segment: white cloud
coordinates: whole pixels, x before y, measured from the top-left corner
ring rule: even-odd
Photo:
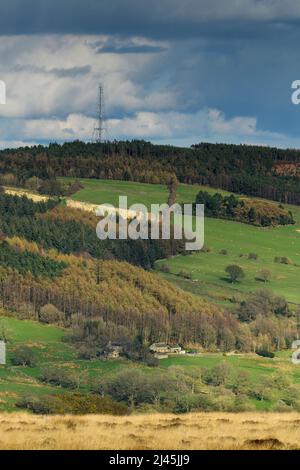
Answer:
[[[256,127],[257,123],[257,119],[254,117],[242,117],[238,116],[228,120],[226,120],[224,115],[220,110],[210,109],[208,113],[208,121],[210,130],[214,133],[223,135],[234,134],[238,136],[252,135],[256,133],[257,131]]]
[[[31,142],[19,140],[0,140],[0,149],[10,148],[14,148],[27,147],[25,146],[31,147],[35,145],[38,145],[38,142]]]
[[[0,107],[1,147],[22,145],[26,143],[72,140],[76,139],[91,140],[97,108],[97,90],[99,81],[104,82],[106,114],[109,118],[107,123],[110,138],[143,138],[162,142],[188,145],[200,141],[260,143],[283,146],[296,146],[300,143],[286,135],[259,129],[256,112],[250,113],[239,109],[228,118],[218,107],[229,113],[232,103],[225,100],[228,94],[234,100],[234,94],[241,90],[234,103],[248,97],[238,81],[244,77],[240,69],[249,66],[243,73],[248,74],[256,60],[261,70],[266,55],[258,56],[255,50],[242,49],[232,54],[225,49],[219,53],[212,50],[206,41],[195,44],[184,42],[179,45],[137,37],[131,38],[116,38],[109,36],[44,35],[40,36],[1,36],[0,43],[1,80],[5,80],[7,87],[7,104]],[[266,86],[256,85],[251,100],[261,103],[260,89],[267,103]],[[277,59],[277,52],[271,58],[271,63]],[[237,82],[229,88],[236,76]],[[130,55],[123,52],[130,48]],[[284,97],[290,105],[291,99]],[[228,64],[228,68],[223,68],[224,63]],[[101,54],[101,48],[107,50]],[[209,7],[205,11],[209,15]]]
[[[98,82],[103,81],[105,88],[106,106],[109,114],[121,109],[129,111],[146,108],[152,110],[174,106],[177,98],[171,89],[161,89],[151,86],[151,77],[146,78],[143,87],[139,82],[139,78],[151,65],[157,54],[104,54],[98,53],[92,44],[106,43],[108,36],[56,36],[23,36],[1,37],[0,46],[1,79],[6,82],[7,90],[7,105],[0,108],[0,117],[28,117],[37,116],[41,117],[60,116],[76,113],[84,112],[91,115],[96,114],[97,90]],[[137,47],[162,47],[162,42],[147,41],[141,38],[134,38],[133,44]],[[128,44],[128,40],[124,40],[124,45]]]
[[[179,145],[190,145],[199,141],[228,142],[285,146],[288,142],[290,146],[298,146],[300,141],[291,139],[282,134],[264,131],[257,129],[256,118],[239,116],[227,119],[221,111],[214,109],[204,109],[192,114],[173,112],[151,112],[143,111],[121,119],[111,119],[106,122],[106,128],[108,132],[104,137],[121,139],[134,138],[147,139],[159,142],[170,142],[171,140]],[[72,113],[65,119],[34,119],[20,120],[16,125],[20,130],[20,138],[22,142],[47,141],[70,141],[78,139],[88,141],[92,140],[95,120],[82,114]]]
[[[81,114],[70,114],[65,120],[59,119],[29,119],[19,123],[22,138],[31,140],[38,136],[39,140],[53,141],[54,140],[65,140],[67,141],[79,139],[84,140],[91,140],[93,133],[93,129],[95,125],[95,120]]]

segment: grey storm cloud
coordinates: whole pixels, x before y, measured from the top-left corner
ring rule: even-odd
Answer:
[[[121,40],[121,38],[110,37],[103,41],[97,41],[90,45],[98,54],[108,53],[125,54],[129,54],[133,53],[135,54],[139,53],[140,54],[157,53],[165,51],[166,49],[165,47],[157,45],[145,44],[138,44],[132,39]]]
[[[298,143],[300,107],[291,105],[291,82],[300,78],[298,45],[300,41],[300,0],[31,0],[0,0],[0,78],[7,82],[8,98],[7,106],[0,108],[0,148],[5,139],[36,141],[79,137],[88,139],[94,126],[98,84],[100,80],[104,83],[106,111],[111,123],[113,137],[140,137],[173,142],[177,135],[186,143],[192,143],[201,139],[257,143],[264,142],[284,145]]]
[[[250,34],[255,24],[256,31],[263,35],[266,30],[262,23],[274,24],[278,22],[297,23],[300,18],[300,2],[292,0],[215,0],[100,0],[1,0],[0,28],[1,34],[64,33],[89,34],[104,34],[141,35],[149,37],[188,37],[215,34],[221,35],[232,34],[232,25],[239,35]]]

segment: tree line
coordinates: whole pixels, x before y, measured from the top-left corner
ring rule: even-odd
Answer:
[[[45,256],[40,255],[27,250],[20,251],[12,246],[4,240],[0,242],[0,266],[7,267],[14,269],[20,273],[25,274],[29,272],[33,274],[33,276],[40,276],[47,277],[51,279],[62,274],[63,270],[68,266],[64,261],[57,261]]]
[[[203,204],[205,209],[205,215],[209,217],[222,218],[241,222],[263,227],[279,225],[286,225],[295,223],[292,213],[284,209],[283,205],[278,205],[265,202],[246,199],[242,199],[232,194],[228,196],[224,196],[219,193],[211,194],[206,191],[200,191],[196,197],[195,204]]]
[[[57,206],[59,200],[50,200],[46,202],[35,202],[25,197],[13,196],[5,194],[0,194],[0,232],[4,235],[10,237],[18,236],[37,243],[47,249],[53,248],[67,254],[74,253],[86,253],[93,257],[103,259],[115,259],[124,260],[147,269],[151,268],[156,260],[165,258],[184,251],[183,241],[174,239],[168,240],[141,239],[137,240],[99,240],[96,234],[96,222],[93,228],[90,223],[86,223],[86,218],[82,211],[77,211],[78,215],[74,219],[68,217],[68,208],[61,207],[59,219],[51,210]]]
[[[46,147],[38,146],[0,151],[0,174],[13,173],[21,185],[28,178],[37,177],[47,180],[60,176],[112,179],[168,184],[176,176],[179,182],[191,184],[207,184],[217,188],[292,204],[300,204],[299,175],[278,175],[275,166],[279,161],[292,161],[298,164],[300,160],[300,150],[284,150],[266,147],[243,145],[215,144],[204,143],[193,145],[190,149],[164,145],[154,145],[148,142],[135,140],[122,142],[117,141],[98,144],[77,141],[60,145],[55,143]]]

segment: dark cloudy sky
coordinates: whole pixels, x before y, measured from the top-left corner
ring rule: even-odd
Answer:
[[[7,83],[7,105],[0,105],[0,147],[79,139],[88,140],[92,138],[96,111],[97,85],[100,81],[104,84],[108,136],[112,138],[143,138],[151,141],[187,145],[201,141],[264,144],[285,147],[300,147],[300,107],[291,104],[291,83],[300,78],[300,0],[28,0],[0,0],[0,79]]]

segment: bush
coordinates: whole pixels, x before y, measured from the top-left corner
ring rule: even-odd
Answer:
[[[80,346],[78,350],[78,357],[79,359],[88,360],[94,359],[96,357],[97,353],[96,349],[91,346],[84,344]]]
[[[281,257],[277,256],[274,258],[274,262],[277,263],[289,265],[293,264],[293,262],[287,257]]]
[[[75,181],[71,183],[67,185],[68,186],[64,188],[64,186],[62,189],[64,197],[65,196],[71,196],[76,193],[82,189],[84,189],[84,187],[79,181]]]
[[[161,264],[159,267],[159,270],[162,272],[166,273],[170,273],[170,267],[165,264]]]
[[[64,320],[64,314],[53,305],[51,304],[47,304],[42,307],[41,306],[39,317],[40,322],[49,324],[58,323],[62,323]]]
[[[123,404],[117,403],[108,397],[100,397],[96,395],[74,394],[68,394],[66,395],[53,395],[36,398],[37,397],[23,397],[15,404],[19,408],[26,409],[38,414],[95,414],[97,413],[115,415],[125,415],[129,414],[128,408]]]
[[[258,255],[255,253],[249,253],[248,258],[250,260],[256,260],[258,259]]]
[[[293,407],[292,406],[288,406],[283,400],[278,400],[276,404],[273,409],[275,413],[276,412],[285,412],[283,413],[295,411]]]
[[[33,176],[34,177],[29,178],[25,181],[24,185],[26,189],[34,191],[38,190],[43,181],[37,177]]]
[[[232,410],[228,410],[228,411],[232,411],[236,413],[239,412],[245,412],[250,411],[248,412],[254,411],[256,410],[255,405],[250,402],[247,396],[243,395],[239,395],[238,397],[237,395],[234,401]]]
[[[25,319],[36,320],[36,312],[33,305],[33,304],[28,303],[24,302],[22,303],[16,307],[17,309],[13,314],[14,317],[24,320]]]
[[[99,390],[103,390],[103,387],[110,396],[117,401],[126,402],[131,408],[142,403],[151,403],[153,399],[153,389],[151,385],[150,380],[146,374],[137,369],[131,369],[127,370],[123,370],[103,384],[100,383]]]
[[[12,360],[13,365],[19,366],[20,365],[24,367],[26,366],[33,367],[35,366],[36,362],[36,358],[34,352],[27,346],[19,346],[15,351]]]
[[[254,320],[260,316],[264,317],[264,321],[265,325],[269,323],[270,332],[272,329],[272,321],[270,317],[271,315],[282,316],[286,316],[288,317],[292,315],[292,311],[290,310],[289,305],[284,298],[275,296],[270,290],[266,289],[262,289],[250,295],[247,299],[242,301],[237,311],[238,317],[242,322],[250,322]]]
[[[260,356],[270,358],[274,358],[275,356],[275,354],[274,353],[264,349],[258,349],[257,351],[256,349],[256,354]]]
[[[228,251],[225,249],[221,249],[219,252],[219,254],[224,255],[228,255]]]
[[[255,279],[261,281],[266,282],[270,281],[272,277],[272,273],[271,271],[267,269],[262,269],[259,274]]]
[[[230,282],[232,282],[233,283],[243,279],[245,276],[245,274],[243,270],[240,266],[236,265],[231,265],[226,267],[225,271],[229,276]]]
[[[182,277],[182,278],[191,280],[192,278],[192,277],[191,273],[190,273],[186,271],[180,270],[182,271],[179,271],[177,275],[180,277]]]
[[[45,180],[41,180],[39,184],[38,192],[43,195],[55,196],[59,196],[63,195],[63,190],[62,186],[58,180],[54,179],[49,179]]]
[[[195,410],[199,410],[210,411],[215,410],[214,404],[209,396],[198,395],[191,393],[187,393],[185,394],[180,394],[176,395],[176,399],[174,401],[174,406],[172,411],[176,413],[186,413]]]
[[[159,364],[159,360],[151,354],[148,354],[144,359],[143,363],[144,362],[148,367],[157,367]]]
[[[75,377],[71,374],[66,371],[59,369],[48,369],[44,371],[43,372],[42,374],[39,378],[40,381],[53,385],[60,386],[64,388],[73,389],[77,388],[77,382]]]
[[[208,385],[215,386],[225,385],[232,377],[233,373],[232,366],[230,365],[226,362],[223,362],[210,369],[205,370],[202,377],[204,383]]]

